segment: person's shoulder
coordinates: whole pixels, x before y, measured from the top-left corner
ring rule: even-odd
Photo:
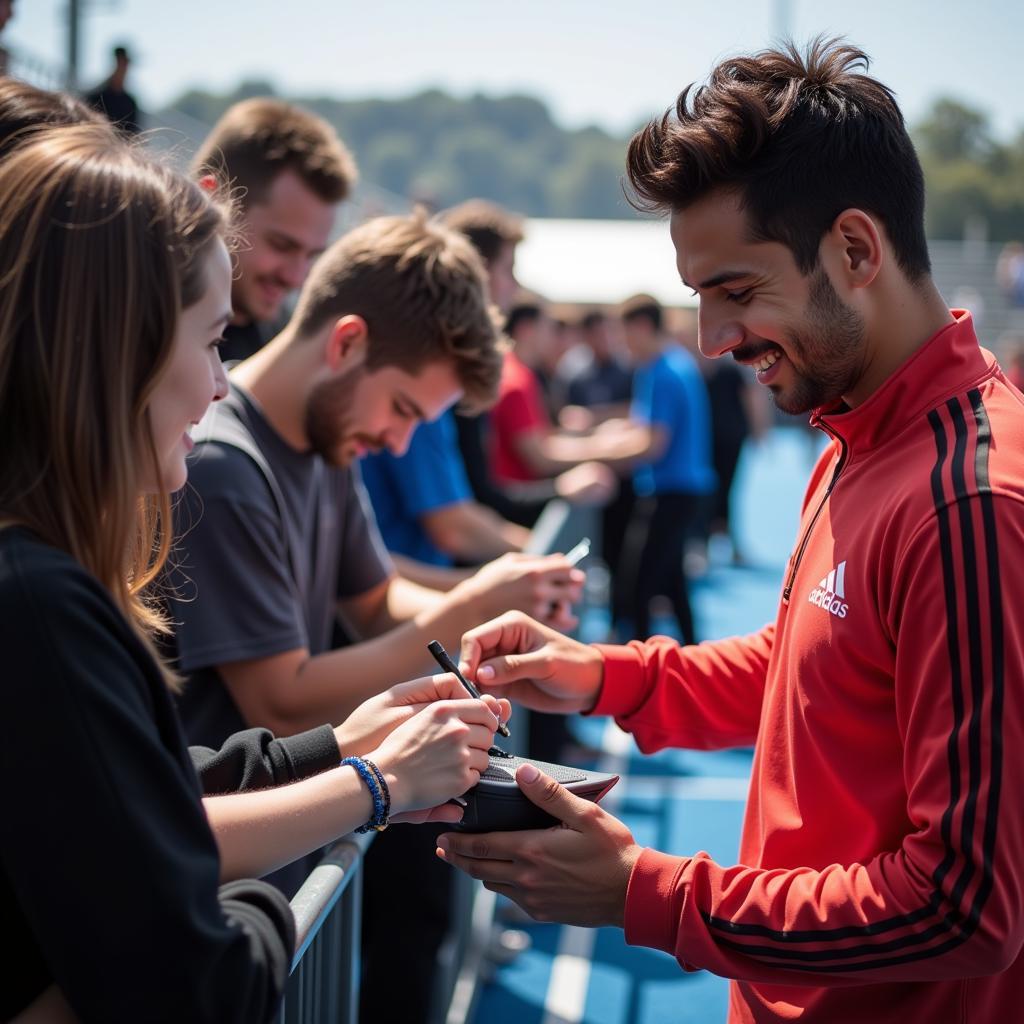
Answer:
[[[671,346],[665,350],[661,364],[661,376],[666,379],[671,380],[675,386],[688,391],[699,385],[703,385],[703,377],[696,361],[689,351],[679,346]]]
[[[535,374],[521,359],[510,353],[505,360],[501,381],[500,389],[503,394],[507,392],[518,391],[534,386],[537,382]]]
[[[67,552],[46,543],[27,530],[19,527],[12,527],[0,531],[0,605],[4,626],[15,630],[32,623],[46,622],[52,625],[87,609],[93,614],[99,611],[116,614],[112,599],[97,579]]]
[[[675,373],[689,375],[699,371],[696,361],[691,353],[685,348],[680,345],[673,344],[668,346],[663,352],[664,364],[672,369]]]
[[[210,409],[196,433],[196,446],[188,461],[189,478],[187,486],[198,492],[203,499],[226,498],[264,503],[268,493],[265,469],[259,463],[268,461],[253,430],[248,410],[242,397],[234,390]]]
[[[262,504],[267,485],[264,472],[252,455],[234,444],[217,440],[200,441],[188,461],[188,487],[196,491],[203,499],[226,498],[255,501]]]

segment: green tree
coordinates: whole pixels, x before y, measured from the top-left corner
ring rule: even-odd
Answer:
[[[917,126],[916,135],[922,157],[939,163],[946,163],[962,160],[984,162],[991,158],[995,146],[988,115],[951,98],[940,98],[933,105],[925,119]]]
[[[355,154],[363,180],[408,198],[424,198],[443,207],[473,196],[489,197],[525,215],[614,218],[633,215],[622,195],[626,140],[594,127],[571,131],[556,125],[543,101],[524,95],[493,97],[478,93],[463,100],[435,88],[398,100],[348,100],[322,96],[295,99],[330,122]],[[939,98],[913,131],[925,173],[928,191],[927,228],[931,238],[959,238],[969,217],[984,217],[992,240],[1024,237],[1024,132],[1008,143],[996,139],[988,115],[956,98]],[[173,106],[197,121],[211,125],[231,103],[255,95],[276,95],[272,83],[251,79],[225,95],[194,89],[182,95]]]

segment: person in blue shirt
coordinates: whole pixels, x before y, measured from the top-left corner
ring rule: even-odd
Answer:
[[[453,414],[450,410],[437,420],[419,425],[406,452],[401,458],[384,451],[366,456],[361,463],[362,474],[385,545],[391,553],[431,566],[472,565],[487,561],[510,551],[522,550],[530,534],[524,527],[509,522],[474,499],[459,450]],[[421,572],[423,585],[437,585],[439,576]]]
[[[638,295],[627,301],[621,310],[627,345],[635,366],[630,419],[647,430],[648,445],[632,479],[638,500],[622,554],[614,613],[617,621],[630,621],[635,637],[646,638],[650,633],[650,601],[661,594],[670,600],[684,644],[697,642],[683,563],[685,543],[706,496],[714,491],[716,478],[712,463],[710,410],[705,383],[693,357],[664,332],[662,306],[650,296]]]

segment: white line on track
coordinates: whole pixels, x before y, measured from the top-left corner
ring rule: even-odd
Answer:
[[[560,933],[558,949],[554,959],[545,1000],[545,1013],[542,1024],[578,1024],[582,1020],[591,971],[592,956],[596,933],[595,929],[563,926]],[[602,800],[602,806],[613,813],[629,798],[677,799],[700,801],[746,801],[750,781],[742,777],[694,777],[634,775],[624,779]],[[601,746],[605,752],[597,766],[599,771],[625,775],[632,746],[631,737],[609,721],[603,734]]]
[[[595,929],[564,926],[560,933],[558,949],[554,959],[545,1000],[545,1013],[542,1024],[579,1024],[583,1015],[591,970],[592,956],[596,933]],[[601,746],[605,753],[600,759],[597,767],[599,771],[620,774],[624,773],[632,746],[631,738],[609,719],[603,734]],[[612,788],[602,802],[602,806],[613,813],[621,800],[618,786]]]

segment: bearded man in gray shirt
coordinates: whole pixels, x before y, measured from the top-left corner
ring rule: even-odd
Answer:
[[[292,321],[274,340],[230,372],[231,391],[197,427],[188,487],[177,509],[175,568],[168,580],[178,668],[188,678],[179,703],[190,742],[216,747],[238,729],[263,725],[283,737],[325,723],[338,724],[362,701],[398,681],[436,670],[425,646],[434,637],[455,650],[465,629],[516,607],[564,628],[573,625],[569,607],[579,596],[583,575],[560,556],[505,555],[444,594],[418,585],[398,575],[379,538],[359,477],[357,459],[369,450],[403,453],[418,422],[435,419],[455,402],[479,410],[494,401],[502,355],[480,259],[462,236],[420,215],[373,220],[342,237],[317,263],[305,284]],[[428,928],[446,921],[445,880],[420,884],[417,904],[435,899],[434,924],[416,924],[417,943],[429,954]],[[271,878],[290,895],[308,874],[313,862],[306,858]],[[357,642],[332,650],[332,631],[339,618]],[[432,968],[429,956],[419,955],[426,987]],[[413,1020],[404,1006],[394,1019]]]

